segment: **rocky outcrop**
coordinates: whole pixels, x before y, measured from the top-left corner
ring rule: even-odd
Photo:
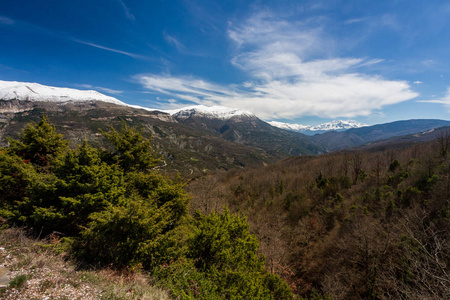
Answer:
[[[25,101],[19,100],[13,99],[15,100],[0,100],[0,114],[11,114],[28,111],[33,109],[34,107],[33,102],[29,101]]]

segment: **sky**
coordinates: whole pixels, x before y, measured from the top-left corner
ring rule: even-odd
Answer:
[[[156,0],[44,0],[0,1],[0,80],[32,82],[53,86],[96,90],[129,104],[158,109],[172,109],[199,104],[208,106],[219,105],[251,111],[263,120],[313,125],[336,119],[351,119],[368,124],[376,124],[408,119],[450,119],[450,0],[323,0],[232,1]]]

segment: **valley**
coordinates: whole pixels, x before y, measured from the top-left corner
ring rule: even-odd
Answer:
[[[172,111],[151,110],[112,101],[78,99],[58,100],[34,99],[30,96],[5,99],[6,95],[0,99],[0,140],[4,150],[9,148],[11,139],[22,138],[20,134],[28,123],[41,124],[43,115],[67,141],[70,148],[82,154],[84,142],[107,153],[116,153],[110,143],[112,135],[104,134],[125,126],[137,129],[151,144],[159,160],[151,169],[154,174],[165,174],[183,182],[191,201],[185,208],[199,222],[217,222],[223,216],[240,216],[232,222],[248,222],[249,234],[254,235],[265,258],[265,268],[285,281],[298,299],[423,298],[450,298],[447,286],[450,242],[448,238],[449,227],[450,171],[449,148],[450,144],[449,121],[437,120],[410,120],[323,133],[310,136],[272,126],[250,113],[222,107],[193,107]],[[158,273],[178,293],[177,282],[171,282],[169,272],[180,272],[179,268]],[[156,179],[148,176],[148,183],[123,175],[130,180],[137,180],[134,184],[145,186]],[[279,292],[288,300],[290,295],[283,287]]]
[[[267,267],[284,278],[296,294],[308,297],[319,295],[333,299],[355,299],[375,297],[379,299],[402,298],[447,298],[450,294],[445,282],[448,278],[446,271],[450,258],[448,254],[450,225],[448,216],[450,191],[448,149],[449,142],[448,133],[433,141],[399,148],[345,151],[317,156],[291,157],[266,167],[219,173],[190,182],[188,189],[193,195],[192,208],[205,212],[219,210],[224,206],[247,216],[252,231],[261,241],[261,249],[267,259]]]

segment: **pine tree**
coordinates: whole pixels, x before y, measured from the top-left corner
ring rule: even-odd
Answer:
[[[22,132],[18,140],[8,139],[10,146],[8,150],[18,155],[24,159],[32,163],[46,168],[56,158],[67,150],[68,141],[64,140],[62,135],[57,133],[55,127],[50,124],[47,117],[43,115],[39,123],[28,124],[26,128]]]
[[[148,170],[156,166],[159,160],[156,156],[156,152],[151,145],[151,139],[144,138],[142,134],[142,129],[138,129],[128,126],[125,121],[122,121],[122,125],[119,132],[112,127],[111,127],[109,132],[103,132],[104,136],[113,144],[115,151],[109,155],[110,159],[119,163],[119,164],[125,172],[132,171],[143,171]]]

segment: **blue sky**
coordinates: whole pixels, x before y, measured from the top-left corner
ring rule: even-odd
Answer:
[[[35,1],[14,0],[0,2],[0,79],[40,83],[46,85],[84,89],[94,89],[128,103],[152,108],[169,109],[198,104],[227,106],[251,111],[263,119],[313,125],[334,119],[353,119],[370,124],[383,123],[402,119],[423,118],[450,119],[450,1],[400,1],[392,0],[269,1],[111,0],[67,1],[57,0]]]

